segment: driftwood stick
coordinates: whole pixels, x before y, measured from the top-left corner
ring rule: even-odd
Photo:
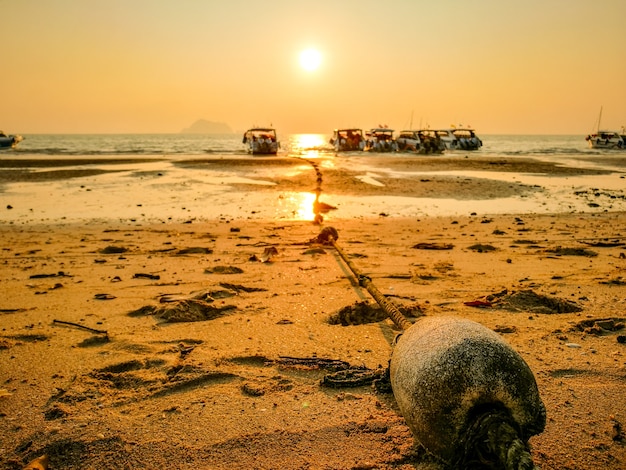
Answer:
[[[65,321],[54,319],[53,322],[54,323],[65,325],[72,326],[89,331],[94,333],[107,335],[108,337],[108,333],[106,330],[102,330],[96,329],[82,325],[77,323]]]

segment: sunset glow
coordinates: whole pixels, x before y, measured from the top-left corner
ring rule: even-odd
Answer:
[[[237,134],[256,123],[272,123],[281,134],[312,133],[330,134],[337,127],[371,128],[381,123],[397,130],[413,127],[447,127],[451,123],[470,123],[483,134],[585,134],[591,131],[603,105],[602,125],[616,130],[626,123],[625,61],[621,59],[626,41],[626,4],[623,0],[575,1],[575,7],[563,8],[563,2],[527,1],[504,5],[488,0],[477,0],[464,8],[449,0],[428,3],[390,0],[383,5],[372,0],[336,2],[328,0],[274,1],[255,9],[245,0],[225,2],[158,2],[114,0],[99,2],[96,10],[85,2],[21,0],[1,3],[5,21],[0,29],[0,41],[8,55],[0,80],[3,96],[1,129],[9,133],[178,133],[200,119],[226,124]]]
[[[300,64],[302,68],[308,71],[313,71],[319,68],[321,64],[322,60],[321,54],[318,50],[314,49],[306,49],[300,53]]]
[[[324,146],[327,142],[325,136],[321,134],[297,134],[292,136],[293,141],[290,146],[295,150],[304,151],[314,150]]]

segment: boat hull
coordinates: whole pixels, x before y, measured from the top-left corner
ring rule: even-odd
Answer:
[[[444,141],[447,149],[454,150],[479,150],[483,144],[479,140],[469,139],[465,139],[456,139],[449,142]]]
[[[8,136],[1,136],[0,139],[0,148],[13,148],[22,140],[21,136],[10,135]]]
[[[394,140],[393,142],[387,141],[381,141],[379,142],[373,141],[371,142],[367,142],[364,148],[365,151],[383,153],[394,152],[398,151],[398,146]]]
[[[365,145],[363,141],[355,142],[350,142],[343,140],[333,141],[332,144],[336,152],[359,151],[363,151]]]
[[[249,146],[248,152],[253,155],[276,155],[278,151],[278,144],[275,142],[271,143],[254,143]]]
[[[601,131],[597,133],[588,135],[586,139],[590,148],[595,149],[601,149],[618,150],[626,148],[626,141],[623,136],[615,132],[604,131],[606,132]]]

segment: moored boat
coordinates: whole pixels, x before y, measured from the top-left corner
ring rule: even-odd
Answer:
[[[394,130],[386,127],[379,127],[377,128],[373,128],[366,133],[366,140],[364,150],[374,152],[393,152],[398,150],[398,146],[393,136]]]
[[[342,151],[364,151],[365,143],[362,130],[357,128],[347,128],[345,129],[335,129],[329,142],[337,152]]]
[[[617,132],[613,131],[598,130],[598,131],[588,135],[585,138],[590,148],[595,149],[622,149],[626,148],[626,141],[624,136]]]
[[[621,134],[615,131],[601,130],[602,112],[602,106],[600,110],[597,123],[595,127],[596,131],[591,133],[584,138],[588,143],[589,147],[593,149],[622,149],[626,148],[626,136],[622,135],[626,132],[623,127]]]
[[[419,152],[421,145],[421,141],[419,131],[415,130],[402,130],[399,134],[396,140],[398,147],[398,151],[404,152],[409,151]]]
[[[275,129],[271,128],[251,128],[244,133],[243,142],[247,147],[248,153],[255,155],[276,155],[280,145],[277,139],[277,135]]]
[[[445,150],[445,146],[437,132],[433,130],[424,129],[422,130],[407,130],[401,131],[396,141],[398,146],[398,151],[413,151],[420,154],[441,154]]]
[[[442,129],[436,131],[447,149],[450,150],[479,150],[482,146],[482,141],[476,135],[474,130],[469,128],[452,128],[450,129]]]
[[[440,154],[445,151],[446,147],[440,137],[435,130],[426,129],[418,131],[421,141],[421,147],[419,151],[420,154]]]
[[[19,142],[23,140],[23,137],[19,135],[8,135],[1,131],[0,132],[0,148],[14,148]]]

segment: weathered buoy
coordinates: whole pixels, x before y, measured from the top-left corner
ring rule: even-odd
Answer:
[[[546,421],[546,414],[533,373],[520,355],[494,332],[476,322],[453,317],[421,317],[399,337],[391,357],[390,368],[391,385],[399,408],[416,440],[429,452],[451,468],[534,469],[527,442],[530,437],[543,431]]]
[[[535,469],[528,446],[529,438],[542,432],[546,423],[546,414],[533,373],[521,356],[494,332],[476,322],[454,317],[420,317],[412,325],[401,313],[374,285],[369,277],[362,274],[337,244],[338,233],[333,227],[325,227],[312,242],[332,245],[358,280],[360,286],[365,287],[398,327],[403,329],[392,354],[389,371],[392,389],[400,410],[416,440],[428,451],[449,468],[459,469],[528,470]]]

